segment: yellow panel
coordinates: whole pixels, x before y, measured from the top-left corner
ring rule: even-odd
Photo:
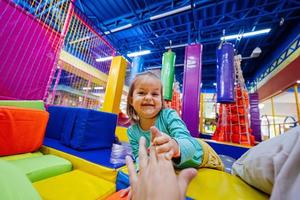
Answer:
[[[119,113],[119,109],[121,98],[123,88],[125,79],[127,63],[125,59],[120,56],[116,56],[118,57],[113,57],[111,64],[109,75],[107,83],[106,89],[103,106],[102,111],[107,112],[118,114]]]
[[[124,127],[117,126],[116,129],[116,135],[121,142],[129,142],[129,140],[127,134],[127,129],[128,128]]]
[[[74,171],[33,183],[33,185],[38,191],[44,200],[56,200],[60,199],[67,200],[87,200],[104,199],[116,191],[116,187],[114,183],[112,183],[100,178],[89,174],[79,170],[74,170]]]
[[[60,157],[64,158],[70,161],[73,165],[73,169],[79,169],[109,181],[115,183],[117,174],[117,171],[114,169],[109,168],[93,163],[83,159],[52,148],[43,146],[41,150],[44,154],[51,154],[56,155]]]
[[[106,85],[106,81],[103,81],[98,78],[97,78],[94,76],[82,71],[79,69],[78,69],[72,65],[61,60],[60,59],[58,65],[62,67],[64,70],[76,75],[77,76],[78,76],[84,79],[89,80],[93,83],[97,83],[96,84],[105,86]]]
[[[74,56],[63,50],[62,50],[60,54],[60,58],[59,59],[63,61],[88,74],[104,82],[106,82],[108,78],[107,75],[94,67],[88,64]]]
[[[247,184],[237,177],[221,171],[210,169],[206,169],[202,168],[204,169],[199,169],[198,174],[192,181],[188,187],[187,196],[199,200],[219,200],[223,199],[238,200],[242,199],[245,200],[263,200],[268,199],[268,196],[261,192],[253,188]]]

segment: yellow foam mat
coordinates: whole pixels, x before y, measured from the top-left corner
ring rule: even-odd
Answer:
[[[236,200],[265,200],[270,198],[266,194],[254,188],[247,184],[239,178],[235,176],[221,171],[205,168],[200,168],[197,175],[188,186],[187,196],[193,199],[200,200],[221,200],[225,199]],[[126,166],[118,169],[126,174],[128,174],[128,170]]]
[[[74,170],[74,171],[33,183],[33,185],[37,190],[44,200],[87,200],[104,199],[116,191],[116,187],[115,184],[100,178],[84,172],[79,170]]]
[[[241,180],[237,177],[221,171],[210,169],[202,168],[204,169],[199,169],[197,176],[193,179],[188,188],[187,192],[187,196],[194,199],[201,200],[219,200],[223,199],[238,200],[264,200],[269,199],[269,196],[255,189]]]
[[[45,154],[50,154],[58,156],[64,158],[68,160],[72,163],[73,167],[73,169],[78,169],[82,171],[84,171],[104,179],[113,183],[117,182],[116,181],[117,174],[117,170],[99,165],[88,161],[86,160],[67,153],[60,151],[50,147],[42,146],[41,151]]]

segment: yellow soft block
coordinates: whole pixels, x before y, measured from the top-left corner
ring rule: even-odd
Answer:
[[[108,78],[106,88],[103,106],[101,111],[108,112],[118,114],[119,112],[120,105],[122,92],[125,80],[127,63],[125,59],[121,56],[115,56],[117,57],[113,57],[111,64]]]
[[[104,199],[116,191],[116,187],[115,184],[105,180],[84,172],[79,170],[74,170],[74,171],[57,176],[47,179],[33,183],[33,185],[37,190],[44,200],[87,200]]]
[[[116,135],[121,142],[129,142],[129,140],[127,134],[127,129],[128,128],[124,127],[117,126],[116,129],[115,134],[116,132]]]
[[[265,200],[270,198],[266,194],[255,189],[241,180],[237,177],[221,171],[203,168],[198,170],[197,176],[193,179],[188,188],[187,192],[187,196],[193,199],[202,200],[220,200],[224,199],[237,200]]]
[[[87,172],[96,176],[100,178],[102,178],[115,184],[117,175],[117,170],[103,166],[94,163],[86,160],[67,153],[60,151],[50,147],[42,146],[41,151],[45,154],[50,154],[58,156],[64,158],[68,160],[72,163],[73,167],[73,169],[78,169],[82,171]]]

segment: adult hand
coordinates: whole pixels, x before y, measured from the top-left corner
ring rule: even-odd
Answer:
[[[168,199],[175,200],[181,200],[185,199],[185,195],[188,184],[197,173],[196,170],[191,168],[181,171],[178,176],[176,176],[171,159],[172,155],[167,153],[168,154],[157,154],[154,146],[150,147],[150,155],[148,158],[146,147],[146,143],[145,138],[141,137],[139,144],[139,159],[140,165],[139,170],[139,174],[136,173],[132,159],[130,157],[126,157],[126,163],[129,171],[129,175],[131,187],[132,197],[133,200],[164,200]]]
[[[153,146],[156,146],[156,151],[158,154],[163,153],[173,153],[173,154],[175,158],[180,157],[180,152],[178,143],[172,138],[168,135],[161,132],[154,126],[153,125],[150,129],[151,135],[151,141]]]
[[[132,198],[130,197],[132,197],[131,193],[132,195],[131,191],[131,187],[130,186],[126,188],[121,190],[120,193],[120,197],[122,198],[127,196],[127,200],[131,200]]]

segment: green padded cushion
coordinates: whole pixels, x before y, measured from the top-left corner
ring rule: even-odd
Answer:
[[[8,161],[0,160],[0,199],[3,200],[41,200],[41,198],[38,193],[33,187],[31,183],[28,179],[20,170],[10,163]]]
[[[14,155],[10,156],[6,156],[0,157],[0,159],[7,160],[7,161],[16,160],[23,159],[31,157],[36,157],[44,155],[40,152],[34,152],[32,153],[27,153]]]
[[[17,167],[26,174],[29,179],[33,182],[45,179],[54,176],[62,174],[68,172],[72,170],[72,166],[71,162],[65,159],[52,155],[43,155],[45,156],[33,157],[24,159],[9,161]]]
[[[18,107],[29,108],[41,110],[45,110],[44,103],[42,100],[31,100],[33,101],[27,100],[28,101],[24,100],[0,100],[0,106],[13,106]]]

